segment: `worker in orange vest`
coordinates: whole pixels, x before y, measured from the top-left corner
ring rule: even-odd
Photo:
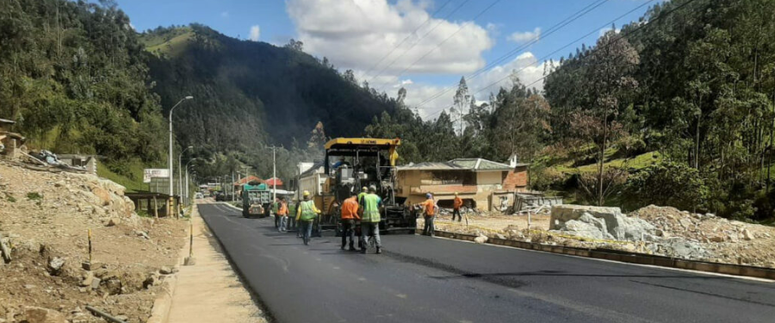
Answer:
[[[358,213],[359,205],[357,198],[357,194],[353,192],[350,197],[344,200],[341,207],[342,238],[341,249],[345,250],[348,235],[350,239],[349,246],[349,251],[357,251],[354,246],[355,240],[355,221],[361,219]]]
[[[285,198],[280,198],[279,200],[279,204],[278,209],[275,215],[276,217],[280,217],[278,231],[283,233],[287,232],[288,214],[289,213],[287,205]]]
[[[456,214],[458,218],[458,222],[462,222],[462,217],[460,213],[460,208],[461,208],[463,204],[463,200],[459,197],[458,192],[455,192],[454,195],[453,208],[452,217],[452,221],[456,220],[455,219]]]
[[[425,235],[434,236],[435,232],[435,228],[433,222],[436,214],[437,208],[436,204],[431,194],[427,192],[426,196],[427,200],[422,203],[423,211],[424,218],[425,222],[423,233]]]

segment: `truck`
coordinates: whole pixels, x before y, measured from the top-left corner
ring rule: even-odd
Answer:
[[[258,185],[244,184],[242,191],[242,213],[244,218],[263,217],[268,217],[270,212],[270,207],[272,200],[272,196],[266,184],[256,184]]]
[[[414,234],[416,227],[416,216],[405,203],[406,199],[395,196],[396,178],[396,162],[398,158],[397,148],[401,145],[401,139],[353,138],[335,138],[325,144],[324,174],[326,178],[321,191],[313,197],[316,205],[322,212],[315,224],[314,231],[318,236],[327,231],[333,231],[337,236],[341,234],[340,213],[342,202],[352,194],[360,192],[362,187],[374,186],[383,201],[379,230],[384,233],[391,233],[396,232]]]

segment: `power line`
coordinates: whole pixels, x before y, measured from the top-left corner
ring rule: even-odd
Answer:
[[[590,4],[551,27],[549,29],[543,36],[545,38],[556,32],[586,14],[597,8],[609,0],[595,0]],[[527,43],[521,45],[501,56],[491,63],[467,76],[466,78],[468,81],[477,77],[501,62],[519,52],[540,41],[541,35],[537,35]],[[421,106],[440,97],[445,94],[451,91],[454,88],[449,88],[436,93],[430,97],[420,102],[418,106]]]
[[[426,20],[410,33],[398,44],[389,52],[385,55],[367,71],[363,75],[364,78],[375,68],[386,58],[388,57],[397,49],[403,44],[422,27],[430,21],[431,21],[433,17],[441,11],[445,6],[451,2],[451,0],[447,0],[446,2],[433,13],[429,15],[429,16]]]
[[[639,25],[634,29],[628,31],[626,35],[619,35],[621,36],[612,42],[605,45],[610,46],[622,39],[624,39],[634,33],[641,30],[646,26],[654,22],[659,20],[668,15],[678,10],[695,1],[696,0],[689,0],[684,3],[676,7],[645,23]],[[481,89],[474,93],[475,94],[480,92],[508,78],[507,76]],[[545,79],[549,75],[546,75],[531,83],[525,87],[528,87],[537,83]],[[570,45],[568,44],[548,55],[551,55],[561,50]],[[576,40],[577,41],[586,37],[590,35],[596,31],[593,31],[589,33]],[[635,10],[633,10],[625,14],[626,15],[630,13]],[[615,22],[614,20],[608,24]],[[618,18],[624,17],[623,15]],[[654,0],[648,1],[650,2]]]
[[[601,29],[611,25],[620,19],[638,10],[655,0],[649,0],[644,3],[629,11],[617,17],[603,25],[595,29],[571,42],[540,58],[538,61],[543,61],[549,58],[553,55],[597,32]],[[471,95],[475,95],[494,85],[495,85],[511,77],[511,75],[508,75],[480,89]],[[639,26],[634,30],[621,37],[625,37],[647,25],[659,19],[666,14],[659,17]],[[684,6],[689,3],[695,0],[690,0],[667,13],[668,14]],[[518,73],[529,67],[530,66],[527,66],[513,72]],[[530,84],[531,85],[537,83],[537,82],[546,78],[546,75],[537,81]],[[417,105],[418,109],[421,105]]]
[[[420,61],[424,59],[443,44],[454,36],[463,29],[464,25],[463,24],[453,33],[438,44],[424,55],[402,70],[396,77],[399,77],[408,70]],[[473,22],[490,9],[496,4],[502,0],[494,0],[490,5],[485,8],[474,17],[472,20]],[[377,88],[382,88],[390,82],[386,82],[382,84]]]
[[[661,14],[657,17],[645,23],[640,25],[633,29],[628,31],[625,35],[621,35],[613,41],[604,46],[610,46],[619,41],[641,30],[646,26],[665,17],[695,1],[696,0],[688,0],[688,1],[668,11]],[[527,88],[545,79],[550,75],[546,75],[531,83],[524,86]],[[506,79],[504,78],[500,80],[488,86],[488,87]],[[458,121],[462,118],[458,118],[450,122],[454,123]],[[481,90],[475,93],[475,94],[481,92]],[[590,34],[588,34],[583,37],[585,37]]]
[[[397,60],[405,55],[409,51],[422,41],[426,37],[430,34],[439,26],[467,3],[471,0],[465,0],[456,7],[449,13],[443,18],[432,28],[419,39],[397,57],[392,60],[388,65],[381,70],[374,76],[371,77],[367,82],[369,83],[377,77],[379,76],[386,70],[394,64]]]

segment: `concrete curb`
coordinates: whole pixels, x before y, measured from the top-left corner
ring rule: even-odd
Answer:
[[[486,244],[490,244],[502,246],[583,257],[609,260],[622,262],[690,270],[722,274],[769,279],[775,280],[775,269],[762,267],[706,262],[661,256],[606,249],[593,249],[551,245],[495,238],[488,238]],[[452,239],[468,241],[473,241],[478,236],[442,231],[435,231],[436,236]],[[418,229],[418,234],[423,231]]]
[[[174,274],[165,277],[162,288],[163,293],[159,294],[154,302],[152,309],[151,316],[145,323],[168,323],[172,302],[172,297],[174,294],[177,284],[177,273]],[[189,237],[191,234],[191,226],[189,225],[186,230],[185,242],[179,253],[178,261],[173,267],[176,273],[185,258],[188,254],[188,247]],[[190,222],[194,212],[198,212],[198,208],[196,204],[192,207],[191,216],[189,219]]]

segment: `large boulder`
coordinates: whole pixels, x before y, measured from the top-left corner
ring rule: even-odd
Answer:
[[[576,235],[582,235],[590,238],[603,239],[630,240],[654,240],[654,236],[656,229],[653,225],[646,221],[635,218],[629,218],[621,213],[620,208],[614,207],[604,207],[577,205],[557,205],[552,207],[550,223],[550,229],[563,231]],[[599,233],[594,232],[593,228],[601,232]]]
[[[606,239],[614,239],[610,234],[600,227],[601,221],[604,228],[604,221],[593,218],[593,217],[583,219],[575,220],[570,220],[564,223],[563,224],[560,230],[551,230],[555,232],[581,237],[601,240]]]

